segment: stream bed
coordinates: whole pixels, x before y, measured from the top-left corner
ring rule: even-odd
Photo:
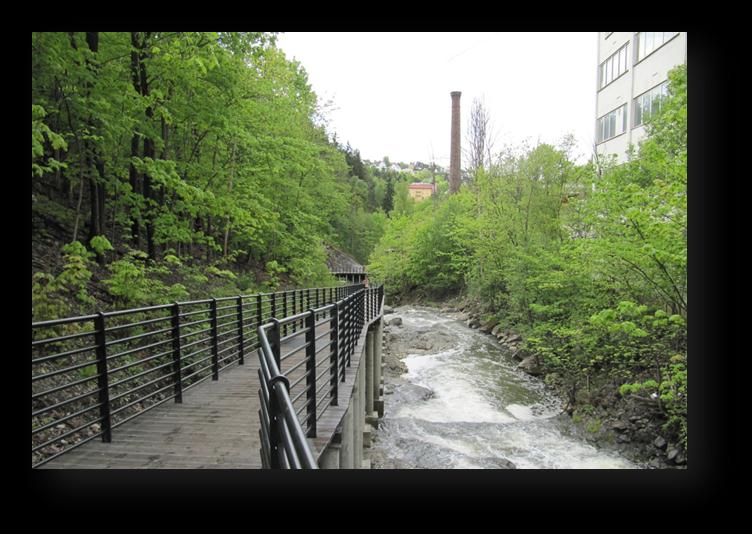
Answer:
[[[443,469],[447,468],[620,469],[641,468],[617,453],[595,448],[578,435],[569,417],[561,414],[561,401],[545,387],[542,381],[520,371],[509,353],[492,337],[466,326],[459,314],[445,312],[432,308],[405,305],[386,317],[387,321],[400,316],[403,324],[386,326],[387,347],[385,381],[385,412],[367,455],[373,468],[410,468]],[[403,362],[398,369],[393,363],[398,360]]]

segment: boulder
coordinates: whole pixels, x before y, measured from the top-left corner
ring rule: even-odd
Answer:
[[[512,354],[512,356],[513,360],[521,362],[527,358],[531,356],[525,349],[516,349]]]
[[[513,334],[509,336],[508,336],[506,340],[507,343],[514,343],[522,341],[522,336],[518,334]]]
[[[518,368],[527,373],[533,376],[540,376],[542,373],[539,363],[536,357],[534,356],[529,356],[524,359],[518,364]]]
[[[667,460],[670,461],[674,461],[677,457],[679,454],[679,450],[675,448],[672,448],[668,451],[667,456]]]
[[[390,314],[394,313],[394,309],[391,307],[387,305],[384,305],[383,307],[383,311],[384,315]]]
[[[402,326],[402,317],[398,317],[396,316],[391,318],[387,324],[390,326]]]
[[[480,331],[487,334],[491,333],[495,325],[495,321],[491,321],[484,323],[479,327]]]
[[[653,441],[653,445],[658,448],[662,450],[666,448],[667,444],[667,442],[663,437],[659,436]]]
[[[629,428],[629,424],[627,422],[620,420],[615,421],[610,427],[619,432],[623,432],[627,430]]]

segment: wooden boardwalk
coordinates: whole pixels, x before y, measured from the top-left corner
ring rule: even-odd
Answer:
[[[246,356],[244,365],[234,365],[220,374],[218,381],[207,380],[183,393],[183,402],[179,404],[169,401],[137,417],[113,430],[111,444],[95,439],[39,467],[47,468],[261,468],[258,411],[259,407],[257,370],[259,366],[258,357],[254,351]]]
[[[160,468],[175,469],[216,469],[261,468],[259,431],[260,423],[258,412],[260,408],[258,369],[260,365],[257,350],[246,353],[244,366],[233,362],[232,367],[221,372],[217,381],[208,380],[184,392],[182,404],[169,401],[112,430],[112,443],[105,443],[96,438],[42,465],[41,469],[100,469],[105,468],[128,469]],[[353,388],[353,378],[360,361],[360,354],[366,335],[364,328],[344,383],[339,384],[339,406],[329,406],[318,422],[318,437],[309,439],[315,455],[320,454],[332,438],[346,408]],[[283,343],[283,355],[305,342],[301,336]],[[301,360],[306,352],[302,350],[284,362],[282,372]],[[317,336],[329,329],[326,324],[317,328]],[[329,338],[325,336],[317,344],[317,349],[322,348]],[[329,360],[328,351],[323,351],[318,361]],[[328,382],[328,376],[323,376],[318,385]],[[299,374],[287,375],[292,382]]]

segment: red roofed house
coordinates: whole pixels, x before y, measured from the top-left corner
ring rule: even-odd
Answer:
[[[410,197],[416,201],[421,201],[427,198],[430,198],[434,191],[434,185],[429,183],[410,183],[409,186],[409,191]]]

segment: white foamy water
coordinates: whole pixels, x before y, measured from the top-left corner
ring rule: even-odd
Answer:
[[[563,434],[554,417],[560,413],[560,401],[544,388],[540,381],[525,375],[493,339],[433,310],[414,308],[400,311],[405,329],[430,327],[431,331],[443,330],[457,342],[451,349],[429,354],[411,354],[404,358],[408,371],[403,377],[410,383],[431,390],[432,396],[422,400],[406,400],[399,396],[386,397],[385,417],[373,446],[388,456],[410,467],[427,468],[498,468],[510,460],[517,468],[594,469],[638,468],[638,466],[615,454],[599,450],[587,443]],[[401,399],[398,403],[390,403],[390,399]]]

